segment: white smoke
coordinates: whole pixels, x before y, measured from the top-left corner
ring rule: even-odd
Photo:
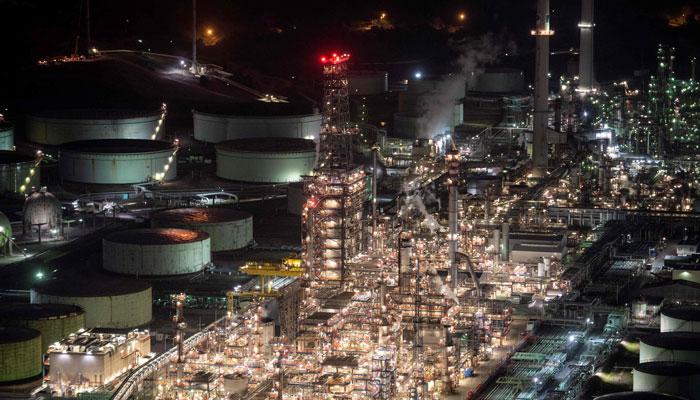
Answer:
[[[406,203],[409,209],[417,211],[424,217],[423,222],[433,235],[440,226],[436,218],[432,214],[428,212],[420,194],[421,193],[414,193],[406,196]]]
[[[443,295],[444,297],[454,301],[458,306],[459,302],[458,298],[449,286],[445,284],[441,277],[437,275],[431,277],[431,282],[435,291],[436,291]]]
[[[496,39],[493,34],[489,33],[475,39],[471,38],[453,42],[451,46],[460,54],[455,63],[456,71],[447,77],[442,86],[442,90],[435,90],[431,95],[421,97],[421,101],[418,106],[422,119],[421,133],[424,138],[430,138],[437,134],[442,134],[451,129],[456,102],[455,101],[465,89],[468,81],[471,85],[483,68],[497,61],[500,55],[504,53],[504,48],[509,48],[509,52],[516,53],[512,40],[507,46],[502,45],[503,38]]]

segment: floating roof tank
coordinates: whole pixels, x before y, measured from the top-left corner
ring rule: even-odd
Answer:
[[[637,392],[629,391],[627,392],[620,392],[598,396],[593,400],[688,400],[685,398],[672,395],[659,393],[649,392]]]
[[[33,378],[40,379],[42,374],[41,341],[41,334],[37,331],[32,329],[16,327],[0,327],[0,384],[8,383]]]
[[[700,333],[700,307],[695,306],[693,307],[685,307],[669,308],[661,310],[660,325],[660,332],[696,332]]]
[[[253,239],[253,216],[246,212],[225,208],[180,208],[162,211],[152,214],[151,219],[152,228],[177,228],[204,231],[211,236],[211,251],[217,252],[240,249],[249,245]]]
[[[700,367],[692,364],[676,362],[648,362],[641,363],[633,369],[633,388],[634,392],[649,392],[666,393],[672,395],[680,396],[692,399],[696,398],[696,394],[700,392]]]
[[[14,150],[14,125],[9,122],[0,119],[0,150]]]
[[[50,345],[85,327],[85,310],[78,306],[59,304],[37,304],[21,303],[19,304],[4,304],[0,305],[0,325],[29,328],[39,331],[42,337],[42,352],[46,351]]]
[[[660,361],[668,361],[689,363],[700,366],[700,333],[690,332],[665,332],[647,335],[641,338],[640,343],[640,363]]]
[[[144,325],[150,322],[152,318],[152,292],[150,284],[142,280],[130,279],[104,275],[80,275],[68,277],[51,279],[39,282],[32,287],[30,293],[32,304],[66,304],[80,306],[85,310],[85,328],[132,328]]]

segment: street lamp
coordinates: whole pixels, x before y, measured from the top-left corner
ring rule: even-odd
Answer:
[[[213,34],[213,29],[209,28],[206,30],[206,34],[209,36],[212,36]]]

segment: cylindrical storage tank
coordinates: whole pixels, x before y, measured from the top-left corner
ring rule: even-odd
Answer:
[[[0,385],[31,378],[41,378],[42,368],[41,334],[37,331],[32,329],[16,327],[0,327]]]
[[[348,71],[348,91],[349,95],[375,95],[385,93],[388,91],[388,73],[383,71],[361,70]]]
[[[0,254],[2,254],[4,247],[8,243],[12,236],[12,229],[10,221],[4,213],[0,212]]]
[[[316,155],[316,145],[313,141],[304,139],[278,138],[260,138],[258,139],[241,139],[222,142],[216,146],[216,173],[218,177],[231,180],[239,181],[265,183],[283,183],[301,181],[304,175],[309,175],[314,167]]]
[[[506,68],[489,69],[477,75],[476,80],[476,84],[469,89],[477,92],[496,93],[509,93],[522,91],[524,87],[524,74],[521,70]],[[469,80],[470,86],[473,84],[473,80]]]
[[[663,309],[661,312],[660,323],[660,332],[700,332],[700,307],[694,306],[696,307],[683,307]]]
[[[676,362],[648,362],[641,363],[633,369],[633,390],[636,392],[650,392],[665,393],[684,397],[695,400],[700,392],[700,367],[696,365]]]
[[[141,326],[150,322],[152,318],[152,291],[151,286],[147,281],[102,275],[94,275],[86,276],[81,275],[58,279],[51,279],[37,283],[30,291],[31,303],[36,304],[43,303],[76,305],[85,309],[85,325],[86,329],[95,328],[132,328]]]
[[[640,343],[640,363],[659,361],[668,361],[689,363],[700,366],[700,333],[692,332],[666,332],[647,335],[641,338]]]
[[[165,276],[195,273],[202,271],[211,261],[211,243],[210,236],[207,232],[172,228],[158,228],[154,229],[140,229],[120,231],[107,235],[103,240],[103,270],[120,274],[137,276]]]
[[[22,303],[20,304],[4,304],[0,306],[0,325],[7,326],[21,327],[33,329],[41,333],[42,343],[42,352],[45,352],[51,344],[55,343],[85,327],[85,311],[80,307],[71,305],[59,304],[36,304]]]
[[[253,217],[249,213],[226,208],[180,208],[161,211],[151,215],[151,227],[156,228],[179,228],[206,232],[210,235],[211,251],[217,252],[240,249],[249,245],[253,239]]]
[[[318,141],[322,118],[321,114],[283,115],[259,116],[260,117],[212,114],[194,110],[193,114],[195,139],[210,143],[217,143],[228,140],[248,138],[259,138],[270,137],[308,139]]]
[[[177,177],[176,146],[171,143],[160,141],[144,140],[105,139],[73,142],[61,146],[59,164],[62,179],[73,182],[97,184],[131,184],[145,182],[156,179],[172,180]]]
[[[4,120],[0,119],[0,150],[5,150],[10,151],[14,149],[14,125]]]
[[[224,383],[224,390],[227,395],[233,395],[237,394],[241,396],[245,395],[248,391],[248,387],[249,379],[245,375],[241,374],[228,374],[223,377]]]
[[[288,213],[295,215],[301,215],[306,200],[304,192],[303,184],[304,183],[300,182],[289,183],[287,190],[287,209]]]
[[[38,189],[40,186],[40,168],[36,166],[36,156],[23,154],[13,151],[0,151],[0,193],[8,192],[23,193],[30,193],[32,189]]]
[[[594,398],[594,400],[689,400],[685,398],[668,394],[657,393],[651,392],[638,392],[629,391],[625,392],[620,392],[599,396]]]
[[[38,113],[27,117],[27,139],[33,142],[51,145],[58,145],[70,142],[87,140],[108,139],[137,139],[150,140],[164,115],[162,110],[143,111],[108,109],[82,109],[80,110],[57,110]]]

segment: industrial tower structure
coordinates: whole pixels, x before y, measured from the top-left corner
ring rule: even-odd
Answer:
[[[547,136],[548,116],[549,112],[548,105],[549,37],[554,34],[550,29],[549,0],[538,0],[537,5],[537,14],[536,29],[531,32],[536,38],[536,66],[535,89],[533,148],[532,153],[533,167],[532,171],[533,177],[539,178],[545,176],[548,166],[548,149]]]
[[[364,170],[352,163],[352,137],[359,131],[350,125],[347,74],[349,54],[334,54],[329,57],[322,57],[324,84],[324,96],[318,160],[312,176],[305,177],[304,188],[307,201],[302,216],[303,253],[305,294],[304,306],[319,305],[319,299],[327,298],[343,288],[345,277],[345,264],[359,251],[362,235],[363,203],[366,195]]]
[[[593,58],[594,41],[593,37],[594,19],[594,0],[582,0],[582,5],[581,20],[578,25],[580,33],[579,68],[579,86],[578,91],[583,95],[594,90],[595,86],[595,78],[593,68],[594,63]]]

